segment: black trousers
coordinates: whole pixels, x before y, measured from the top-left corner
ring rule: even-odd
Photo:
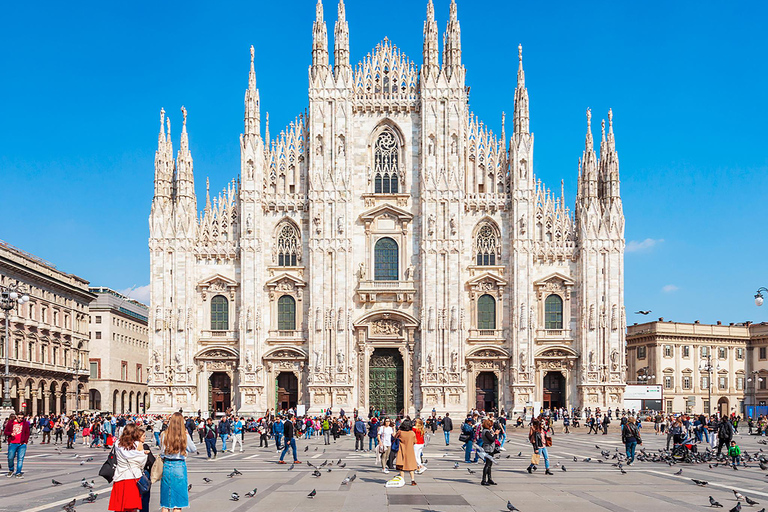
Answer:
[[[263,447],[268,447],[268,434],[264,433],[266,434],[260,434],[260,443],[259,447],[265,446]]]
[[[730,439],[718,439],[717,456],[719,457],[721,454],[722,448],[725,447],[727,452],[730,445]]]
[[[364,450],[364,434],[358,433],[356,431],[355,436],[355,450],[358,450],[358,444],[359,446],[359,450]]]
[[[490,457],[486,457],[484,461],[484,465],[482,473],[482,482],[486,483],[492,481],[491,472],[492,467],[493,463]]]

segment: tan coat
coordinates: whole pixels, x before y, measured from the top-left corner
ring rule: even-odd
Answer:
[[[398,431],[395,437],[399,437],[400,441],[399,449],[397,453],[396,464],[397,470],[410,471],[414,471],[418,468],[414,448],[416,437],[412,431]]]

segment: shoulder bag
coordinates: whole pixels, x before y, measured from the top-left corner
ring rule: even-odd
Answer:
[[[117,463],[116,458],[115,447],[114,444],[112,449],[108,455],[107,460],[103,464],[98,474],[105,479],[108,483],[112,482],[116,468]]]
[[[141,477],[137,482],[137,487],[140,494],[144,494],[148,492],[151,486],[149,472],[144,470]]]
[[[155,483],[161,479],[163,472],[164,460],[162,457],[158,457],[155,461],[151,468],[150,475],[150,479],[152,483]]]

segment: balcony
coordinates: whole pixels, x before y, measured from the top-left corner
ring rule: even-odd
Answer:
[[[359,284],[357,292],[359,297],[362,302],[413,302],[414,296],[416,292],[413,281],[388,281],[362,280]]]
[[[564,343],[572,343],[572,333],[570,329],[537,329],[536,334],[536,339],[541,342]]]
[[[199,341],[202,343],[228,343],[237,341],[238,337],[237,331],[229,330],[202,330]]]
[[[300,345],[304,343],[303,331],[299,330],[270,330],[268,340],[267,338],[267,343],[274,344],[293,344]]]
[[[500,343],[504,342],[503,329],[471,329],[469,331],[468,342],[473,343]]]

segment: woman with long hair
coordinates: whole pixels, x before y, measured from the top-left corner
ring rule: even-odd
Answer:
[[[196,447],[185,427],[184,419],[181,413],[176,412],[171,417],[167,428],[161,437],[161,448],[160,455],[163,465],[161,484],[160,506],[163,512],[167,512],[171,509],[175,511],[189,507],[188,480],[187,476],[186,457],[187,453],[197,453]]]
[[[417,471],[420,475],[427,469],[422,460],[423,456],[423,450],[425,443],[425,429],[423,420],[420,418],[416,418],[413,430],[415,437],[414,449],[417,466]]]
[[[535,463],[534,465],[534,459],[538,459],[543,456],[545,463],[545,475],[552,475],[549,463],[547,446],[551,446],[551,438],[542,426],[542,421],[538,418],[534,418],[532,421],[529,433],[529,441],[532,445],[533,449],[533,454],[531,463],[526,470],[530,473],[537,468]]]
[[[481,485],[487,486],[490,485],[496,485],[496,483],[492,480],[491,471],[493,463],[493,455],[497,450],[496,442],[497,438],[496,433],[492,432],[493,426],[493,419],[487,418],[482,421],[482,429],[480,437],[480,442],[485,453],[484,464]]]
[[[416,485],[414,473],[418,466],[415,455],[414,446],[416,440],[416,436],[412,430],[411,421],[405,418],[401,423],[395,438],[399,440],[399,447],[396,460],[396,466],[400,473],[399,476],[404,479],[404,472],[408,472],[411,479],[411,485]]]
[[[142,509],[142,499],[137,484],[142,475],[143,468],[147,460],[148,452],[144,450],[140,440],[143,434],[142,430],[134,424],[128,424],[123,430],[115,450],[116,460],[116,466],[113,478],[113,484],[109,502],[108,510],[115,512],[134,512]]]
[[[383,425],[379,430],[379,446],[378,450],[380,454],[383,473],[389,473],[388,464],[391,452],[392,438],[394,431],[390,418],[384,418]]]

